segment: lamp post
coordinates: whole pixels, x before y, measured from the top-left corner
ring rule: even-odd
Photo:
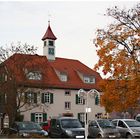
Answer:
[[[87,139],[88,133],[88,113],[91,112],[91,108],[89,108],[89,104],[88,101],[89,95],[91,97],[95,97],[95,96],[100,94],[96,89],[92,89],[88,91],[86,91],[82,89],[81,88],[78,92],[78,97],[80,97],[80,98],[85,100],[84,112],[84,116],[85,130],[85,139]]]

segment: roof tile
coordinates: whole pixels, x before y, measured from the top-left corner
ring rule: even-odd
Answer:
[[[48,61],[46,56],[33,55],[21,54],[15,54],[3,63],[8,66],[7,67],[15,76],[16,80],[19,85],[24,85],[29,87],[31,86],[35,87],[48,88],[58,88],[77,89],[83,88],[86,89],[90,89],[95,88],[99,90],[98,83],[101,79],[100,75],[96,72],[91,69],[79,61],[77,60],[62,58],[57,58],[53,61]],[[42,73],[43,79],[41,80],[28,80],[26,77],[25,71],[39,71]],[[95,76],[96,80],[96,83],[94,84],[90,84],[84,83],[81,79],[78,74],[78,72],[82,73],[83,74]],[[56,70],[60,72],[65,72],[68,76],[68,81],[66,82],[60,81],[60,80],[56,73]]]

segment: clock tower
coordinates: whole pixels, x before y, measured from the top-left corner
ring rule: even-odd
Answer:
[[[55,60],[55,40],[57,39],[52,31],[51,26],[50,28],[50,23],[49,21],[47,30],[42,39],[43,43],[43,55],[45,55],[46,56],[48,60]]]

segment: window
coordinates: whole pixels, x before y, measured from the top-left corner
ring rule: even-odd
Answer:
[[[29,104],[33,103],[37,103],[37,93],[34,93],[30,91],[28,92],[26,92],[25,95],[25,102],[27,103],[31,103]]]
[[[46,41],[44,41],[44,46],[46,46]]]
[[[84,83],[95,83],[95,77],[91,76],[84,76],[83,80],[84,78]]]
[[[43,114],[41,113],[35,113],[35,122],[39,123],[42,122],[43,122]]]
[[[50,41],[49,39],[48,44],[50,46],[54,46],[54,41]]]
[[[54,55],[54,48],[49,48],[49,53],[50,55]]]
[[[29,80],[41,80],[42,78],[42,74],[39,72],[28,72],[30,73],[26,73],[28,74],[26,75]]]
[[[69,91],[65,91],[65,96],[70,96],[71,94],[71,92]]]
[[[84,100],[81,96],[80,98],[76,93],[76,104],[81,104],[81,105],[85,104],[85,98]]]
[[[118,124],[119,128],[120,127],[126,128],[126,125],[121,121],[119,121]]]
[[[50,103],[50,94],[49,93],[45,93],[44,96],[44,100],[46,103]]]
[[[98,126],[96,122],[94,120],[92,124],[93,127],[97,127],[98,129]]]
[[[78,97],[78,104],[83,104],[83,99],[80,97]]]
[[[65,108],[66,110],[70,110],[71,108],[71,102],[65,102]]]
[[[113,121],[112,122],[116,127],[117,125],[117,120]]]
[[[51,104],[53,103],[53,93],[48,92],[46,93],[42,93],[42,103],[46,103]]]
[[[60,80],[64,82],[68,81],[67,80],[67,75],[65,73],[61,73],[60,76]]]
[[[47,121],[47,114],[45,113],[31,113],[31,121],[34,122],[38,123]]]

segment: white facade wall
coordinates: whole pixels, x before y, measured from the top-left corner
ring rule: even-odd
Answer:
[[[64,113],[73,113],[74,117],[78,118],[78,113],[84,113],[84,109],[85,105],[76,104],[76,95],[78,91],[79,90],[70,90],[71,94],[69,97],[69,95],[65,95],[65,89],[55,89],[51,90],[52,89],[48,90],[44,90],[43,92],[47,92],[48,91],[52,93],[53,93],[53,104],[46,105],[44,104],[40,104],[39,106],[27,111],[22,113],[23,116],[24,114],[24,120],[29,121],[31,121],[31,113],[47,113],[47,119],[49,119],[49,117],[58,116],[63,114]],[[100,113],[101,113],[105,114],[105,110],[104,107],[100,107],[100,105],[95,105],[95,98],[93,97],[89,97],[88,100],[89,107],[91,108],[91,112],[89,113],[88,114],[88,120],[91,120],[95,118],[95,114]],[[71,102],[71,108],[70,110],[66,110],[65,107],[65,102]],[[25,105],[24,107],[20,110],[24,110],[25,109]]]

